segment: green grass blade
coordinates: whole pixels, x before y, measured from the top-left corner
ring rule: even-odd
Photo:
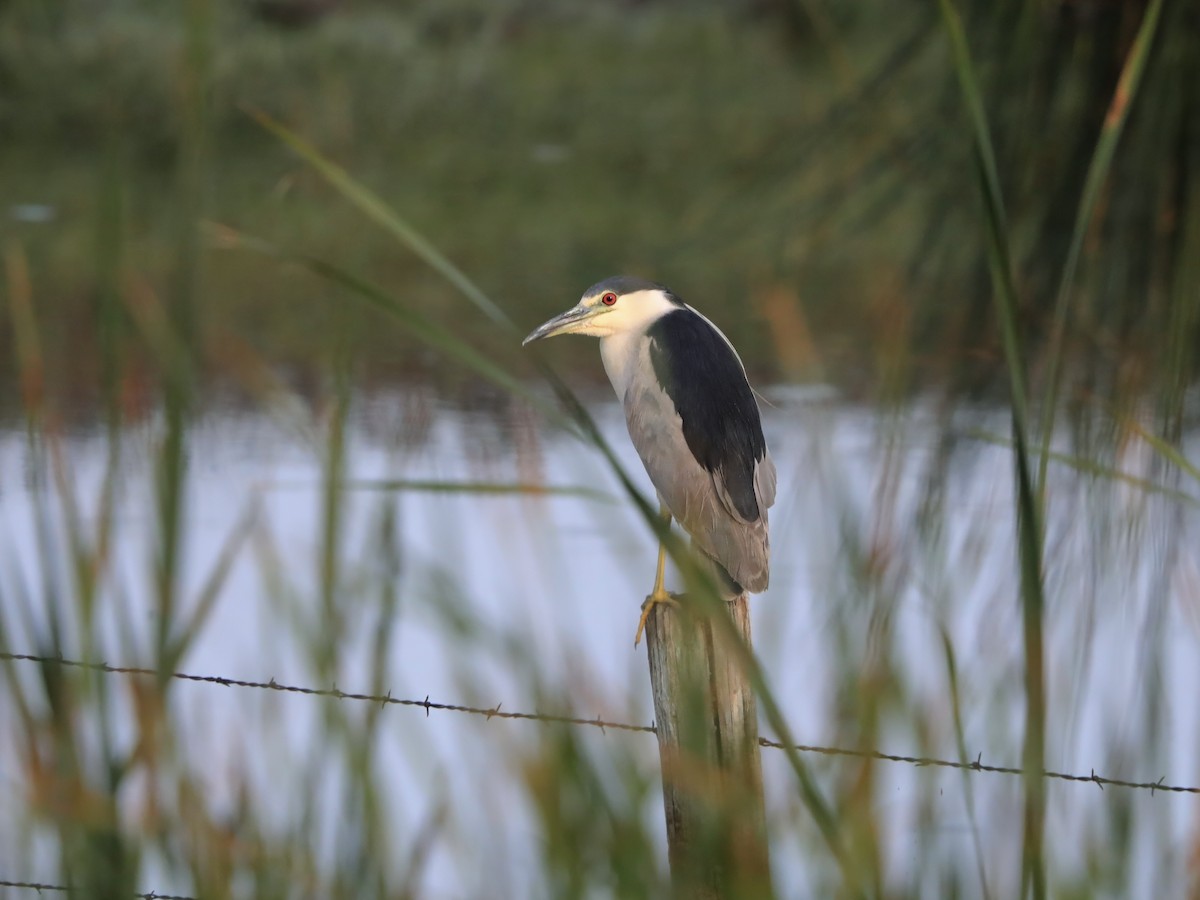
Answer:
[[[1200,468],[1188,460],[1176,446],[1166,440],[1152,433],[1136,422],[1130,421],[1127,425],[1165,459],[1196,481],[1200,484]]]
[[[602,502],[613,503],[616,499],[605,492],[582,486],[550,486],[537,484],[475,481],[456,481],[409,479],[348,479],[341,482],[341,489],[346,490],[385,492],[461,493],[483,496],[529,495],[534,496],[572,496]],[[302,482],[271,482],[262,486],[268,489],[308,489],[316,485]]]
[[[972,130],[978,180],[983,197],[987,232],[989,265],[1010,382],[1017,514],[1017,537],[1021,587],[1026,686],[1026,716],[1023,760],[1025,800],[1022,872],[1024,882],[1029,885],[1036,900],[1046,896],[1044,852],[1045,788],[1041,775],[1045,767],[1045,703],[1042,557],[1043,530],[1029,463],[1027,393],[1018,327],[1016,294],[1007,231],[1007,222],[993,146],[984,106],[961,19],[950,0],[938,0],[951,45],[956,73]]]
[[[519,332],[511,318],[470,279],[428,240],[371,191],[342,168],[322,155],[308,142],[263,112],[255,110],[247,110],[248,114],[287,145],[317,171],[341,195],[396,238],[455,287],[490,319],[515,335]]]
[[[1023,446],[1024,436],[1028,433],[1027,392],[1017,324],[1017,304],[1007,231],[1007,216],[1003,201],[993,143],[979,86],[976,79],[960,17],[949,0],[939,0],[944,22],[950,39],[956,72],[972,131],[977,174],[983,198],[987,228],[989,262],[1010,383],[1014,416]]]
[[[45,365],[37,321],[34,311],[33,295],[28,260],[23,246],[14,239],[9,239],[4,245],[3,254],[12,340],[12,351],[15,356],[23,410],[31,427],[42,416],[45,388]]]
[[[1061,380],[1061,362],[1072,289],[1084,240],[1111,168],[1115,152],[1142,79],[1163,6],[1162,0],[1152,0],[1144,15],[1136,37],[1124,64],[1089,165],[1078,207],[1055,303],[1049,351],[1046,391],[1040,421],[1041,442],[1037,483],[1040,501],[1044,505],[1047,469],[1050,459],[1050,448]]]
[[[217,246],[248,250],[298,265],[324,280],[334,283],[392,317],[408,332],[427,345],[464,365],[473,372],[515,396],[519,396],[561,426],[576,431],[571,420],[562,416],[545,398],[531,391],[526,385],[465,342],[460,337],[412,309],[383,289],[323,260],[288,253],[268,242],[224,226],[209,224],[211,234]]]
[[[985,900],[990,900],[991,896],[988,884],[983,847],[978,825],[973,782],[970,769],[964,768],[972,762],[967,751],[962,713],[962,700],[959,687],[958,668],[956,657],[948,631],[943,626],[939,629],[950,697],[956,747],[959,761],[964,767],[961,772],[962,787],[975,857],[977,874],[979,879],[981,895]]]
[[[1120,469],[1067,453],[1050,451],[1050,460],[1067,466],[1083,474],[1096,478],[1119,483],[1190,505],[1200,506],[1200,498],[1188,493],[1153,480],[1130,474]],[[1170,461],[1185,471],[1189,471],[1190,463],[1170,444],[1135,427],[1139,435]],[[985,443],[1012,448],[1012,443],[1008,438],[984,431],[969,431],[963,437]],[[1190,473],[1200,481],[1200,469]],[[1163,443],[1166,451],[1161,450],[1156,442]]]
[[[188,619],[180,623],[173,635],[164,660],[172,670],[178,668],[185,655],[198,638],[212,613],[236,561],[250,538],[258,515],[258,506],[256,502],[248,505],[226,538],[210,571],[199,591]]]

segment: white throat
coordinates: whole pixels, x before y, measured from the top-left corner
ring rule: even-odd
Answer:
[[[644,345],[648,341],[644,328],[636,331],[618,333],[602,337],[599,342],[602,361],[607,375],[619,400],[623,401],[631,380],[636,358],[640,354],[646,352]]]
[[[660,290],[645,290],[622,296],[617,309],[597,321],[608,326],[600,336],[601,357],[607,374],[619,399],[623,400],[641,356],[648,353],[647,330],[661,317],[679,308]]]

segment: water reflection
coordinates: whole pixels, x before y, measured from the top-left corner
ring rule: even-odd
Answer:
[[[304,418],[225,409],[205,415],[190,435],[182,597],[193,603],[241,517],[257,508],[254,536],[242,549],[210,617],[179,667],[195,673],[365,691],[373,689],[372,647],[387,633],[384,689],[399,697],[567,713],[644,724],[652,720],[645,659],[631,644],[639,603],[652,581],[655,547],[603,461],[521,405],[448,408],[429,390],[357,397],[349,422],[344,475],[364,484],[343,493],[333,574],[321,532],[329,525],[322,489],[326,450],[322,429]],[[991,764],[1019,765],[1024,705],[1020,606],[1015,577],[1010,456],[1001,445],[942,441],[946,426],[918,403],[899,414],[836,402],[830,396],[777,390],[763,422],[779,471],[779,503],[772,513],[773,587],[752,601],[757,647],[797,735],[805,743],[878,748],[894,753],[959,758],[945,647],[953,648],[965,754]],[[1047,563],[1048,766],[1056,771],[1200,784],[1197,641],[1196,507],[1171,497],[1058,467],[1051,486]],[[541,726],[390,708],[381,738],[396,834],[415,834],[444,806],[452,825],[431,851],[428,894],[534,896],[540,837],[514,762],[529,756]],[[971,885],[980,854],[991,886],[1004,895],[1018,888],[1021,807],[1019,779],[886,764],[874,767],[874,795],[888,875],[933,896],[949,870]],[[248,784],[271,821],[288,822],[298,775],[328,735],[322,704],[309,698],[181,683],[171,696],[213,801],[235,809]],[[1091,848],[1128,840],[1138,890],[1171,891],[1184,883],[1196,806],[1191,799],[1054,782],[1049,789],[1051,870],[1066,879],[1083,871]],[[66,539],[45,450],[13,429],[0,440],[4,643],[17,652],[38,647],[50,609],[20,614],[15,596],[40,597],[39,579],[60,579],[61,612],[69,616],[68,572],[44,569],[48,541],[62,554]],[[111,579],[98,613],[96,656],[112,662],[144,663],[153,628],[152,564],[157,540],[151,472],[158,427],[153,420],[123,433]],[[779,753],[764,751],[780,884],[813,884],[804,817]],[[590,486],[612,497],[609,503],[573,497],[379,490],[368,482],[399,479]],[[109,448],[102,434],[80,434],[62,446],[85,523],[95,522]],[[615,403],[592,407],[626,468],[646,484]],[[658,756],[651,738],[611,733],[586,736],[600,747],[627,746],[652,777]],[[831,796],[845,790],[860,764],[813,755],[811,761]],[[1006,415],[985,410],[962,415],[955,429],[1005,434]],[[1153,457],[1133,447],[1119,462],[1132,475],[1159,479]],[[0,846],[26,827],[25,812],[10,803],[0,817]],[[8,755],[0,777],[16,786],[23,774]],[[657,829],[660,810],[649,801],[644,813]],[[879,707],[874,719],[864,714],[864,696]],[[345,788],[333,774],[325,791]],[[1134,817],[1126,833],[1117,812]]]

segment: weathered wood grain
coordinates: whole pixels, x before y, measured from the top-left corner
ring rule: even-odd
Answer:
[[[661,762],[670,864],[676,896],[689,898],[772,897],[758,736],[756,701],[747,674],[719,630],[684,598],[678,607],[660,604],[651,612],[647,625],[647,644]],[[743,595],[727,603],[728,612],[742,638],[749,644],[751,636],[747,597]]]

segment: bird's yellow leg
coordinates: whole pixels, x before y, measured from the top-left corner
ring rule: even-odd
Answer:
[[[646,599],[641,607],[642,611],[635,636],[635,648],[639,644],[650,613],[658,603],[677,603],[673,596],[665,589],[666,548],[664,543],[660,540],[658,555],[656,577],[652,592]],[[660,512],[664,520],[666,527],[670,527],[672,517],[666,506],[661,506]]]

